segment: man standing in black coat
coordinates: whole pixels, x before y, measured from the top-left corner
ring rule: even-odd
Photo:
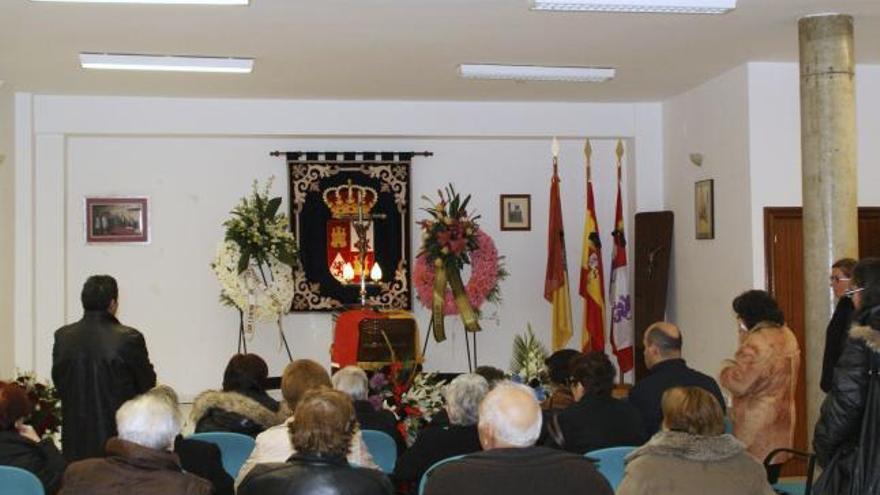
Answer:
[[[62,442],[64,455],[70,462],[85,458],[102,456],[106,440],[116,435],[115,412],[124,402],[152,388],[156,382],[156,376],[148,354],[143,336],[139,331],[121,324],[115,316],[118,306],[118,287],[114,278],[107,275],[90,276],[80,293],[85,316],[79,321],[55,331],[52,376],[62,403]]]
[[[689,368],[681,356],[683,339],[680,331],[675,324],[667,322],[656,322],[646,329],[643,339],[645,364],[651,372],[649,376],[638,381],[629,393],[629,400],[640,412],[647,434],[651,436],[659,431],[662,420],[661,401],[664,391],[675,387],[695,386],[710,392],[719,401],[722,411],[726,411],[724,398],[716,381],[709,376]]]

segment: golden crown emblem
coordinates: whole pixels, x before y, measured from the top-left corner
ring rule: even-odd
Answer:
[[[323,194],[323,200],[330,210],[334,218],[354,217],[358,215],[358,206],[360,203],[364,215],[367,215],[375,205],[378,199],[378,194],[374,189],[365,186],[353,185],[350,180],[347,184],[326,189]]]

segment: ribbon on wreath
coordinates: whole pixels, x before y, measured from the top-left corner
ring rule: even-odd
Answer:
[[[460,275],[460,269],[456,266],[448,266],[440,259],[436,259],[435,264],[435,269],[432,302],[432,308],[433,332],[435,341],[440,342],[446,340],[443,309],[445,301],[447,283],[452,292],[455,303],[458,309],[466,331],[476,332],[481,330],[476,313],[471,305]]]

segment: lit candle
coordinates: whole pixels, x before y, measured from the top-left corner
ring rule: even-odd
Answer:
[[[375,262],[370,272],[370,278],[375,282],[377,282],[382,279],[382,271],[378,262]]]
[[[350,262],[346,262],[343,267],[342,276],[345,281],[349,281],[353,280],[355,276],[354,269]]]

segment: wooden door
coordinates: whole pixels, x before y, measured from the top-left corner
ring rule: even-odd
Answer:
[[[806,393],[805,372],[807,359],[821,360],[821,356],[806,356],[805,339],[803,252],[802,207],[775,207],[764,209],[765,236],[766,284],[767,289],[777,300],[786,317],[787,323],[795,334],[802,352],[796,395],[796,414],[795,449],[805,451],[811,450],[808,445],[808,427],[806,415]],[[859,257],[880,256],[880,208],[866,207],[859,209]],[[806,473],[804,463],[791,462],[783,471],[783,475],[793,475]],[[814,276],[825,278],[829,273],[821,273]]]
[[[647,375],[647,369],[644,362],[643,334],[649,324],[665,319],[670,257],[672,244],[674,220],[673,212],[669,211],[639,213],[635,215],[634,284],[634,300],[635,376],[637,380]]]

